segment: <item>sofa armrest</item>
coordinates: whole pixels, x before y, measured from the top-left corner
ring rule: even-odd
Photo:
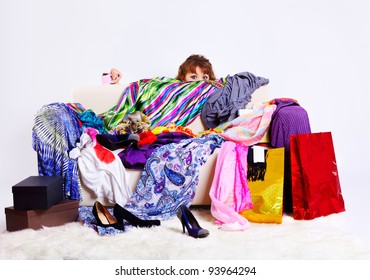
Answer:
[[[122,84],[115,84],[111,85],[98,85],[82,86],[74,90],[72,94],[72,99],[74,103],[79,103],[87,109],[91,109],[97,114],[99,114],[107,111],[117,104],[126,86]]]

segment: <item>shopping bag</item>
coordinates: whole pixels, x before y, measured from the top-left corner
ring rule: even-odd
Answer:
[[[253,204],[253,208],[242,212],[240,214],[245,217],[248,221],[258,223],[275,223],[279,224],[282,223],[283,205],[284,170],[284,148],[268,148],[266,155],[266,170],[263,179],[257,180],[248,180],[248,184]]]
[[[293,218],[299,220],[305,219],[306,220],[341,212],[345,211],[345,207],[341,189],[331,132],[321,132],[319,133],[313,133],[292,135],[290,139],[291,165],[292,192]]]

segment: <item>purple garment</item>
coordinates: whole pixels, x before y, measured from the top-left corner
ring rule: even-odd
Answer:
[[[308,115],[305,109],[298,104],[295,100],[291,99],[276,99],[272,102],[277,105],[276,109],[273,114],[271,119],[270,132],[270,142],[271,146],[278,148],[279,147],[284,147],[286,152],[289,152],[290,148],[290,135],[310,133],[311,131]]]
[[[132,143],[123,151],[118,154],[122,162],[125,167],[131,169],[142,170],[144,167],[148,158],[149,158],[155,149],[169,143],[178,143],[182,140],[192,138],[192,137],[187,134],[179,132],[167,132],[156,135],[157,139],[153,143],[139,146],[137,142]]]
[[[292,200],[291,168],[290,153],[290,135],[311,133],[310,122],[306,110],[299,105],[294,99],[276,99],[272,101],[277,105],[277,107],[272,116],[270,128],[270,142],[271,146],[276,148],[283,147],[285,148],[284,170],[284,195],[283,199],[284,207],[284,212],[291,213],[293,209]]]

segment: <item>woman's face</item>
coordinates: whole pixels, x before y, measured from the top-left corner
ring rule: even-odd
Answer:
[[[185,82],[194,81],[208,80],[209,79],[209,75],[204,73],[200,67],[198,65],[196,68],[196,73],[192,73],[190,72],[185,75]]]

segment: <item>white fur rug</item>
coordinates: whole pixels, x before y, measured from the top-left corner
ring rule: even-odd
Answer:
[[[183,233],[181,224],[177,217],[162,222],[162,226],[150,228],[131,228],[124,233],[113,236],[100,236],[93,229],[83,226],[77,222],[57,227],[46,227],[37,231],[28,229],[16,232],[5,232],[0,235],[0,259],[7,260],[32,260],[36,259],[51,260],[71,259],[84,260],[167,260],[200,259],[204,260],[231,259],[240,260],[244,259],[257,260],[321,260],[325,259],[346,260],[370,259],[370,244],[349,232],[346,222],[346,213],[337,214],[308,221],[298,221],[289,216],[283,216],[283,224],[260,224],[252,223],[248,230],[236,232],[221,231],[214,222],[209,210],[192,210],[202,227],[210,230],[210,235],[203,239],[195,239]]]

